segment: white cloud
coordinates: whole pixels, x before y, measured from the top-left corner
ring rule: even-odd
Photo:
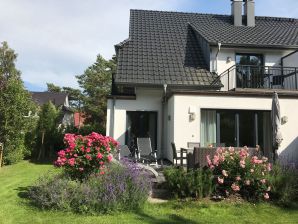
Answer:
[[[114,53],[114,45],[122,41],[128,37],[129,11],[131,8],[179,11],[186,9],[192,11],[197,11],[194,7],[196,6],[204,11],[210,11],[210,7],[214,7],[214,11],[219,10],[215,0],[213,5],[209,0],[98,0],[0,0],[0,42],[5,40],[19,54],[17,65],[22,72],[24,81],[41,86],[45,86],[45,82],[53,82],[59,85],[70,86],[77,86],[75,75],[82,74],[85,69],[94,62],[98,53],[102,54],[106,58],[110,58]],[[260,1],[256,1],[258,15],[272,15],[297,17],[298,13],[298,9],[297,0],[264,0]],[[226,0],[227,4],[230,4],[230,0]]]
[[[73,86],[77,86],[76,81],[74,76],[83,73],[84,70],[95,61],[96,55],[100,53],[106,58],[110,58],[114,53],[114,45],[120,42],[128,37],[129,13],[129,9],[134,8],[169,10],[175,10],[179,4],[178,0],[173,1],[167,0],[119,0],[115,1],[101,0],[102,1],[94,0],[46,0],[42,1],[34,0],[2,0],[0,3],[0,41],[8,41],[9,44],[19,55],[17,64],[23,75],[23,79],[28,83],[45,86],[45,82],[53,82],[60,85]]]

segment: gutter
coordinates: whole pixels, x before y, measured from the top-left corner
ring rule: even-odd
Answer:
[[[292,50],[296,50],[298,49],[298,45],[291,46],[281,45],[267,45],[249,44],[237,44],[229,43],[226,43],[222,44],[222,47],[229,48],[234,48],[238,47],[245,48],[254,48],[271,49],[277,49]],[[218,43],[214,42],[210,42],[210,46],[218,46]]]
[[[219,85],[218,86],[214,85],[197,85],[179,84],[167,84],[167,87],[171,87],[171,89],[184,89],[201,90],[207,90],[212,89],[216,90],[221,88],[223,86]],[[156,88],[164,87],[163,86],[163,84],[159,84],[143,83],[136,83],[120,82],[116,82],[117,85],[122,86],[131,85],[129,86],[139,87]]]
[[[216,55],[216,66],[215,71],[217,74],[218,70],[218,55],[220,52],[222,43],[221,45],[220,41],[218,44],[218,49]]]

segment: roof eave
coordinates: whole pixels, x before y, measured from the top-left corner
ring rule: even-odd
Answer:
[[[164,84],[158,84],[145,83],[119,82],[115,82],[116,85],[123,86],[143,87],[158,88],[163,87],[166,83],[168,88],[188,89],[203,89],[201,90],[208,89],[213,89],[217,90],[221,88],[223,86],[221,85],[204,85],[186,84],[169,84],[165,82]]]
[[[244,48],[254,48],[271,49],[281,49],[292,50],[296,50],[298,49],[298,45],[291,45],[293,46],[285,45],[270,45],[252,44],[244,44],[226,43],[221,43],[222,48],[223,47],[230,48],[235,48],[239,47]],[[218,46],[218,43],[213,42],[209,42],[210,46]]]

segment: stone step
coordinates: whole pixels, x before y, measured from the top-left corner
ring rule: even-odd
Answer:
[[[150,195],[151,198],[165,199],[169,199],[171,196],[171,194],[167,191],[169,190],[163,189],[157,189],[153,188]]]

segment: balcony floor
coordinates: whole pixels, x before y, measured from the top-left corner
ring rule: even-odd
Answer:
[[[298,90],[294,90],[278,89],[268,89],[252,88],[235,88],[228,91],[240,92],[255,93],[273,93],[275,92],[285,94],[289,94],[298,95]]]

